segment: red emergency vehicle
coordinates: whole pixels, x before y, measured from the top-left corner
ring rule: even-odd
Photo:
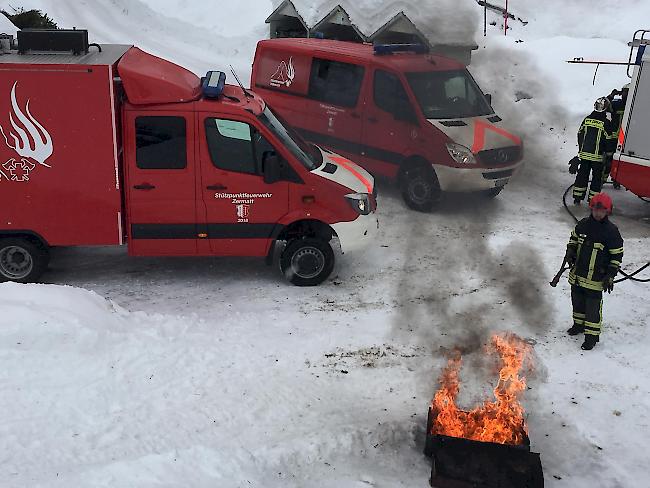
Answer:
[[[250,84],[276,110],[308,140],[341,153],[357,162],[374,174],[398,180],[406,203],[416,210],[430,210],[438,200],[441,192],[480,192],[495,197],[520,167],[523,154],[522,143],[519,137],[503,127],[502,120],[492,109],[489,95],[484,95],[464,65],[444,57],[431,55],[420,45],[373,45],[321,39],[273,39],[258,42]]]
[[[637,49],[630,82],[629,92],[618,138],[617,150],[613,157],[611,173],[612,179],[637,195],[643,197],[650,197],[650,51],[647,47],[650,43],[650,30],[640,30],[635,33],[631,46],[630,62],[632,58],[633,49]]]
[[[308,144],[288,127],[258,95],[238,86],[225,85],[225,74],[212,70],[202,79],[183,68],[129,45],[84,45],[73,54],[49,51],[57,42],[58,32],[40,33],[35,37],[26,36],[24,47],[18,37],[18,50],[0,56],[0,133],[0,279],[24,282],[35,280],[47,267],[49,247],[127,244],[130,256],[261,256],[271,263],[277,250],[280,268],[290,282],[299,285],[315,285],[327,278],[334,266],[333,244],[338,241],[344,253],[371,240],[378,226],[375,214],[374,180],[365,170],[346,159]]]

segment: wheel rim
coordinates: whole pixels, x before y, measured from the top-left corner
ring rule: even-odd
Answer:
[[[309,246],[310,247],[303,247],[296,252],[292,257],[291,262],[292,271],[301,278],[306,279],[310,279],[319,275],[323,270],[325,266],[325,257],[322,251],[317,248]]]
[[[0,250],[0,273],[6,278],[14,280],[22,279],[28,276],[32,271],[34,264],[31,254],[24,248],[17,246],[9,246]]]
[[[427,203],[431,198],[433,191],[432,184],[421,175],[417,175],[409,180],[408,185],[408,193],[411,200],[415,203],[421,205]]]

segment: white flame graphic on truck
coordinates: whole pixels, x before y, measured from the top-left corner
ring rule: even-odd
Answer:
[[[5,178],[12,181],[29,181],[30,172],[34,170],[36,166],[32,160],[43,166],[50,168],[46,161],[53,154],[53,146],[52,139],[49,133],[32,115],[29,108],[29,98],[26,103],[24,112],[20,109],[16,97],[17,82],[15,82],[11,91],[11,99],[12,111],[9,115],[10,123],[13,130],[7,134],[1,124],[0,130],[8,147],[12,149],[21,157],[20,162],[12,158],[0,166],[5,170],[0,169],[0,179]]]
[[[292,83],[295,77],[295,69],[293,65],[292,57],[290,57],[289,62],[282,61],[275,72],[270,79],[270,85],[275,87],[284,86],[289,87]]]

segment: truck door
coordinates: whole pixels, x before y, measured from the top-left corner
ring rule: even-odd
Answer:
[[[365,74],[365,66],[315,57],[312,62],[305,116],[305,125],[296,124],[292,119],[287,119],[293,124],[298,126],[307,140],[329,148],[353,160],[357,160],[361,152],[364,120],[362,115],[363,101],[360,96]]]
[[[197,229],[194,151],[194,121],[192,116],[173,112],[157,112],[127,112],[125,138],[126,197],[129,228],[129,253],[136,255],[191,255],[197,252]]]
[[[416,113],[399,76],[395,73],[383,70],[377,69],[372,74],[372,80],[365,111],[364,150],[364,156],[371,158],[365,163],[372,172],[388,176],[394,176],[397,172],[400,163],[404,157],[409,152],[409,148],[419,136],[420,128]]]
[[[262,133],[254,126],[234,116],[200,114],[199,126],[200,138],[199,145],[201,165],[200,185],[205,211],[206,227],[211,250],[214,254],[236,256],[265,256],[278,221],[287,214],[289,206],[289,182],[283,181],[270,184],[265,183],[262,174],[262,158],[274,152],[279,154]]]

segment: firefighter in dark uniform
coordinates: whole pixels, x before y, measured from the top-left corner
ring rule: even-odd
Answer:
[[[605,155],[611,147],[612,122],[607,118],[607,111],[610,107],[609,100],[603,96],[594,102],[594,111],[584,119],[578,132],[579,157],[580,161],[573,189],[574,204],[579,204],[586,196],[590,173],[591,173],[591,183],[589,190],[588,201],[602,189]]]
[[[600,193],[592,197],[590,203],[591,215],[581,220],[573,230],[567,247],[565,259],[571,266],[569,277],[573,310],[573,326],[567,331],[569,335],[585,334],[584,342],[581,346],[583,350],[591,350],[599,340],[602,320],[602,294],[603,290],[609,293],[613,290],[613,283],[621,265],[623,254],[623,240],[618,229],[608,218],[612,210],[612,199],[605,193]]]
[[[616,150],[618,139],[629,91],[629,83],[624,85],[621,90],[613,90],[607,98],[610,102],[611,113],[612,131],[610,139],[610,147],[607,152],[605,167],[603,175],[603,184],[606,182],[610,174],[613,154]],[[613,182],[614,188],[620,188],[620,186],[617,182]]]

